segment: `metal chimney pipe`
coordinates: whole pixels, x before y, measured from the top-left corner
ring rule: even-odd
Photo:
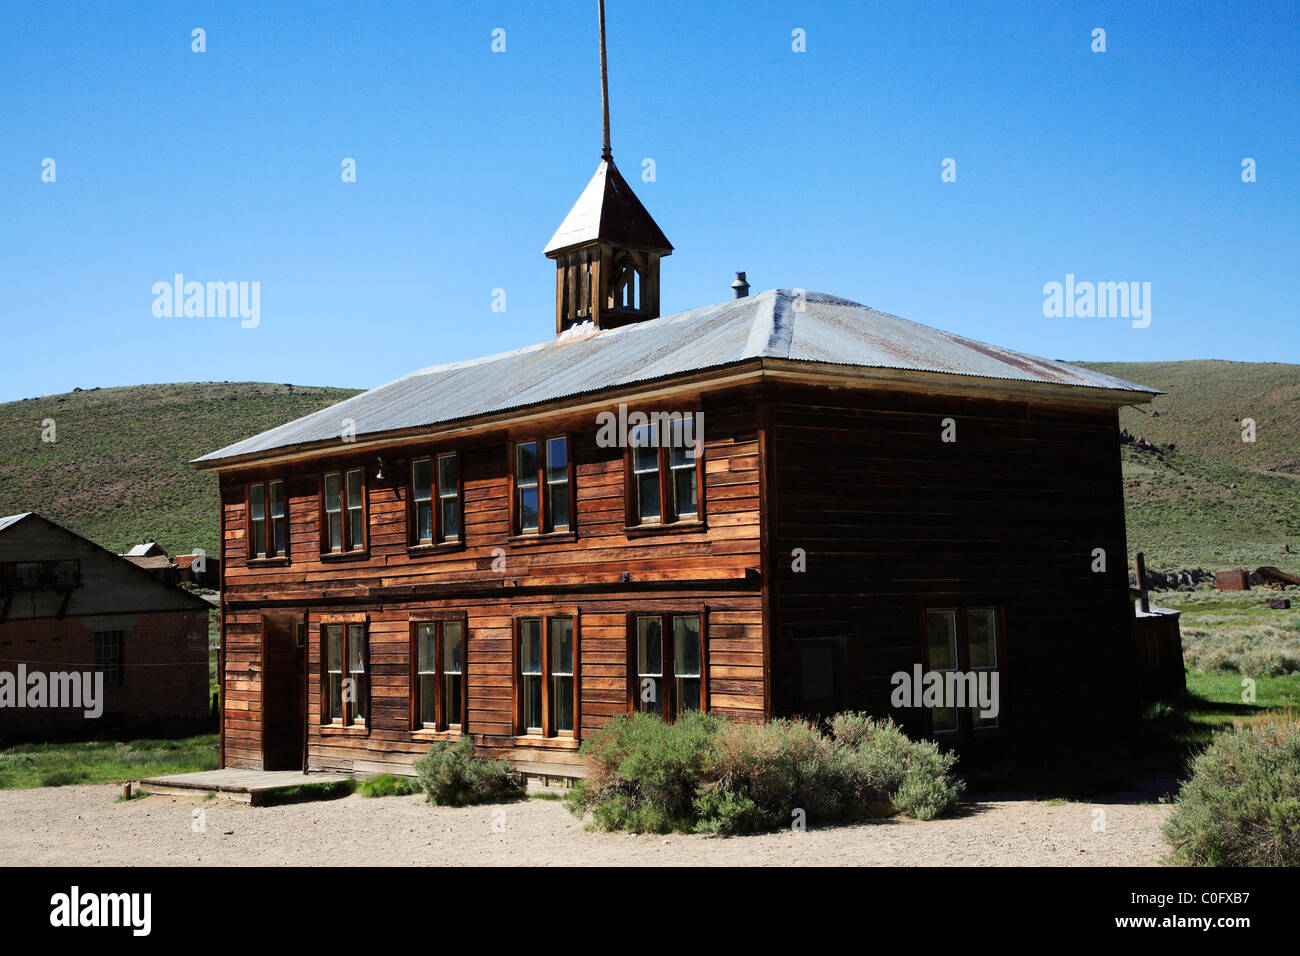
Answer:
[[[743,271],[737,271],[735,280],[731,284],[734,298],[739,299],[747,296],[749,292],[749,285],[746,279],[746,273]]]

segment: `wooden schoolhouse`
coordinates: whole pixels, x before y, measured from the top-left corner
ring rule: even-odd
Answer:
[[[544,250],[556,266],[554,336],[505,354],[429,367],[196,460],[220,475],[222,762],[227,767],[406,772],[432,742],[469,735],[479,749],[540,777],[580,775],[580,743],[610,717],[642,710],[668,720],[693,707],[740,721],[865,709],[973,754],[1069,746],[1077,739],[1124,744],[1136,726],[1138,695],[1128,587],[1117,409],[1152,399],[1154,389],[937,330],[831,295],[791,288],[751,294],[742,273],[723,302],[661,316],[660,269],[674,249],[614,163],[606,146],[595,174]],[[894,706],[895,674],[984,671],[998,683],[1000,710],[992,719],[972,706]]]

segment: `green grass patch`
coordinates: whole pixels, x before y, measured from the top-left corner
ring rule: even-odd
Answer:
[[[1141,725],[1141,750],[1136,772],[1152,771],[1169,772],[1183,776],[1189,772],[1190,762],[1212,742],[1216,735],[1239,726],[1249,726],[1287,717],[1300,703],[1300,677],[1254,677],[1254,701],[1243,699],[1242,675],[1226,673],[1210,673],[1188,670],[1187,675],[1187,693],[1179,699],[1151,704],[1146,708]]]
[[[1250,678],[1254,701],[1247,699],[1246,678],[1239,674],[1216,672],[1211,673],[1188,670],[1187,675],[1188,694],[1201,703],[1195,718],[1202,722],[1223,725],[1238,719],[1250,719],[1259,717],[1269,710],[1300,709],[1300,676],[1277,677],[1261,676]]]
[[[205,734],[192,737],[175,739],[150,739],[130,741],[89,741],[34,744],[17,744],[0,749],[0,789],[15,789],[82,784],[119,783],[147,777],[217,769],[217,734]]]
[[[368,798],[375,798],[393,796],[403,796],[421,792],[416,778],[391,774],[383,774],[361,780],[356,790],[362,796]]]

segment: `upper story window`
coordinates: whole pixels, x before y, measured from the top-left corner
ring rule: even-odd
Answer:
[[[575,736],[578,723],[578,703],[577,680],[578,644],[575,618],[568,616],[520,618],[516,624],[516,729],[518,733],[539,735],[544,737]]]
[[[956,706],[957,700],[944,700],[944,705],[928,708],[932,732],[936,734],[968,734],[975,731],[995,729],[1000,725],[998,713],[984,713],[985,710],[999,711],[1002,705],[1000,666],[1005,653],[1002,636],[1002,616],[999,608],[992,607],[928,608],[924,614],[924,649],[926,669],[944,675],[944,681],[962,682],[965,706]],[[978,703],[981,693],[986,702],[996,701],[997,706],[985,708]]]
[[[687,710],[707,710],[707,698],[704,681],[704,642],[701,614],[634,615],[629,651],[631,686],[630,710],[675,718]]]
[[[47,588],[62,591],[82,586],[78,559],[64,559],[42,562],[13,562],[0,565],[0,593],[9,593],[19,590],[33,590]]]
[[[322,525],[322,552],[327,553],[346,553],[366,550],[367,529],[364,474],[362,469],[352,469],[345,471],[327,473],[323,480]]]
[[[628,525],[659,525],[680,522],[697,522],[702,519],[701,494],[703,471],[702,436],[694,435],[693,419],[672,419],[663,427],[659,422],[633,428],[629,437],[630,448],[627,462],[631,476],[628,489]]]
[[[50,568],[49,572],[52,587],[56,589],[67,589],[81,586],[79,559],[67,559],[49,562]]]
[[[247,536],[248,546],[248,556],[249,560],[286,557],[288,552],[287,500],[284,480],[251,483],[247,488],[248,518]]]
[[[567,532],[572,529],[572,493],[573,475],[568,436],[558,436],[550,438],[516,442],[513,446],[512,534],[521,535]]]
[[[14,567],[14,577],[16,590],[35,590],[44,587],[45,577],[43,564],[38,561],[33,562],[17,562]]]
[[[461,537],[462,503],[459,458],[456,452],[412,460],[412,528],[410,544],[418,546],[459,541]]]
[[[364,724],[368,711],[368,636],[366,623],[341,623],[322,625],[322,723]]]

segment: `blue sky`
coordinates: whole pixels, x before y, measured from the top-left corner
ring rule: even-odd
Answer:
[[[1086,360],[1232,359],[1300,362],[1300,4],[1282,3],[723,3],[607,1],[614,157],[677,249],[662,267],[665,313],[725,300],[735,269],[746,269],[754,290],[798,287],[840,295],[923,323],[1046,357]],[[554,335],[554,268],[540,251],[597,166],[601,150],[595,0],[545,2],[8,4],[0,39],[0,247],[5,353],[0,401],[98,386],[203,380],[371,387],[420,367],[529,345]],[[1044,318],[1042,286],[1070,273],[1080,280],[1151,282],[1151,325],[1137,330],[1124,318]],[[198,281],[259,281],[260,325],[243,329],[236,318],[155,318],[152,286],[179,273]],[[357,182],[340,181],[343,158],[356,159]],[[192,28],[206,30],[206,53],[191,52]],[[1241,182],[1243,158],[1256,160],[1257,182]],[[955,159],[957,182],[941,182],[942,160]],[[1091,51],[1095,27],[1106,29],[1106,53]],[[641,181],[643,158],[655,159],[656,182]],[[41,182],[44,158],[55,159],[56,182]],[[491,51],[493,29],[505,29],[506,52]],[[806,31],[806,53],[791,50],[793,29]],[[506,311],[491,310],[495,288],[506,289]]]

